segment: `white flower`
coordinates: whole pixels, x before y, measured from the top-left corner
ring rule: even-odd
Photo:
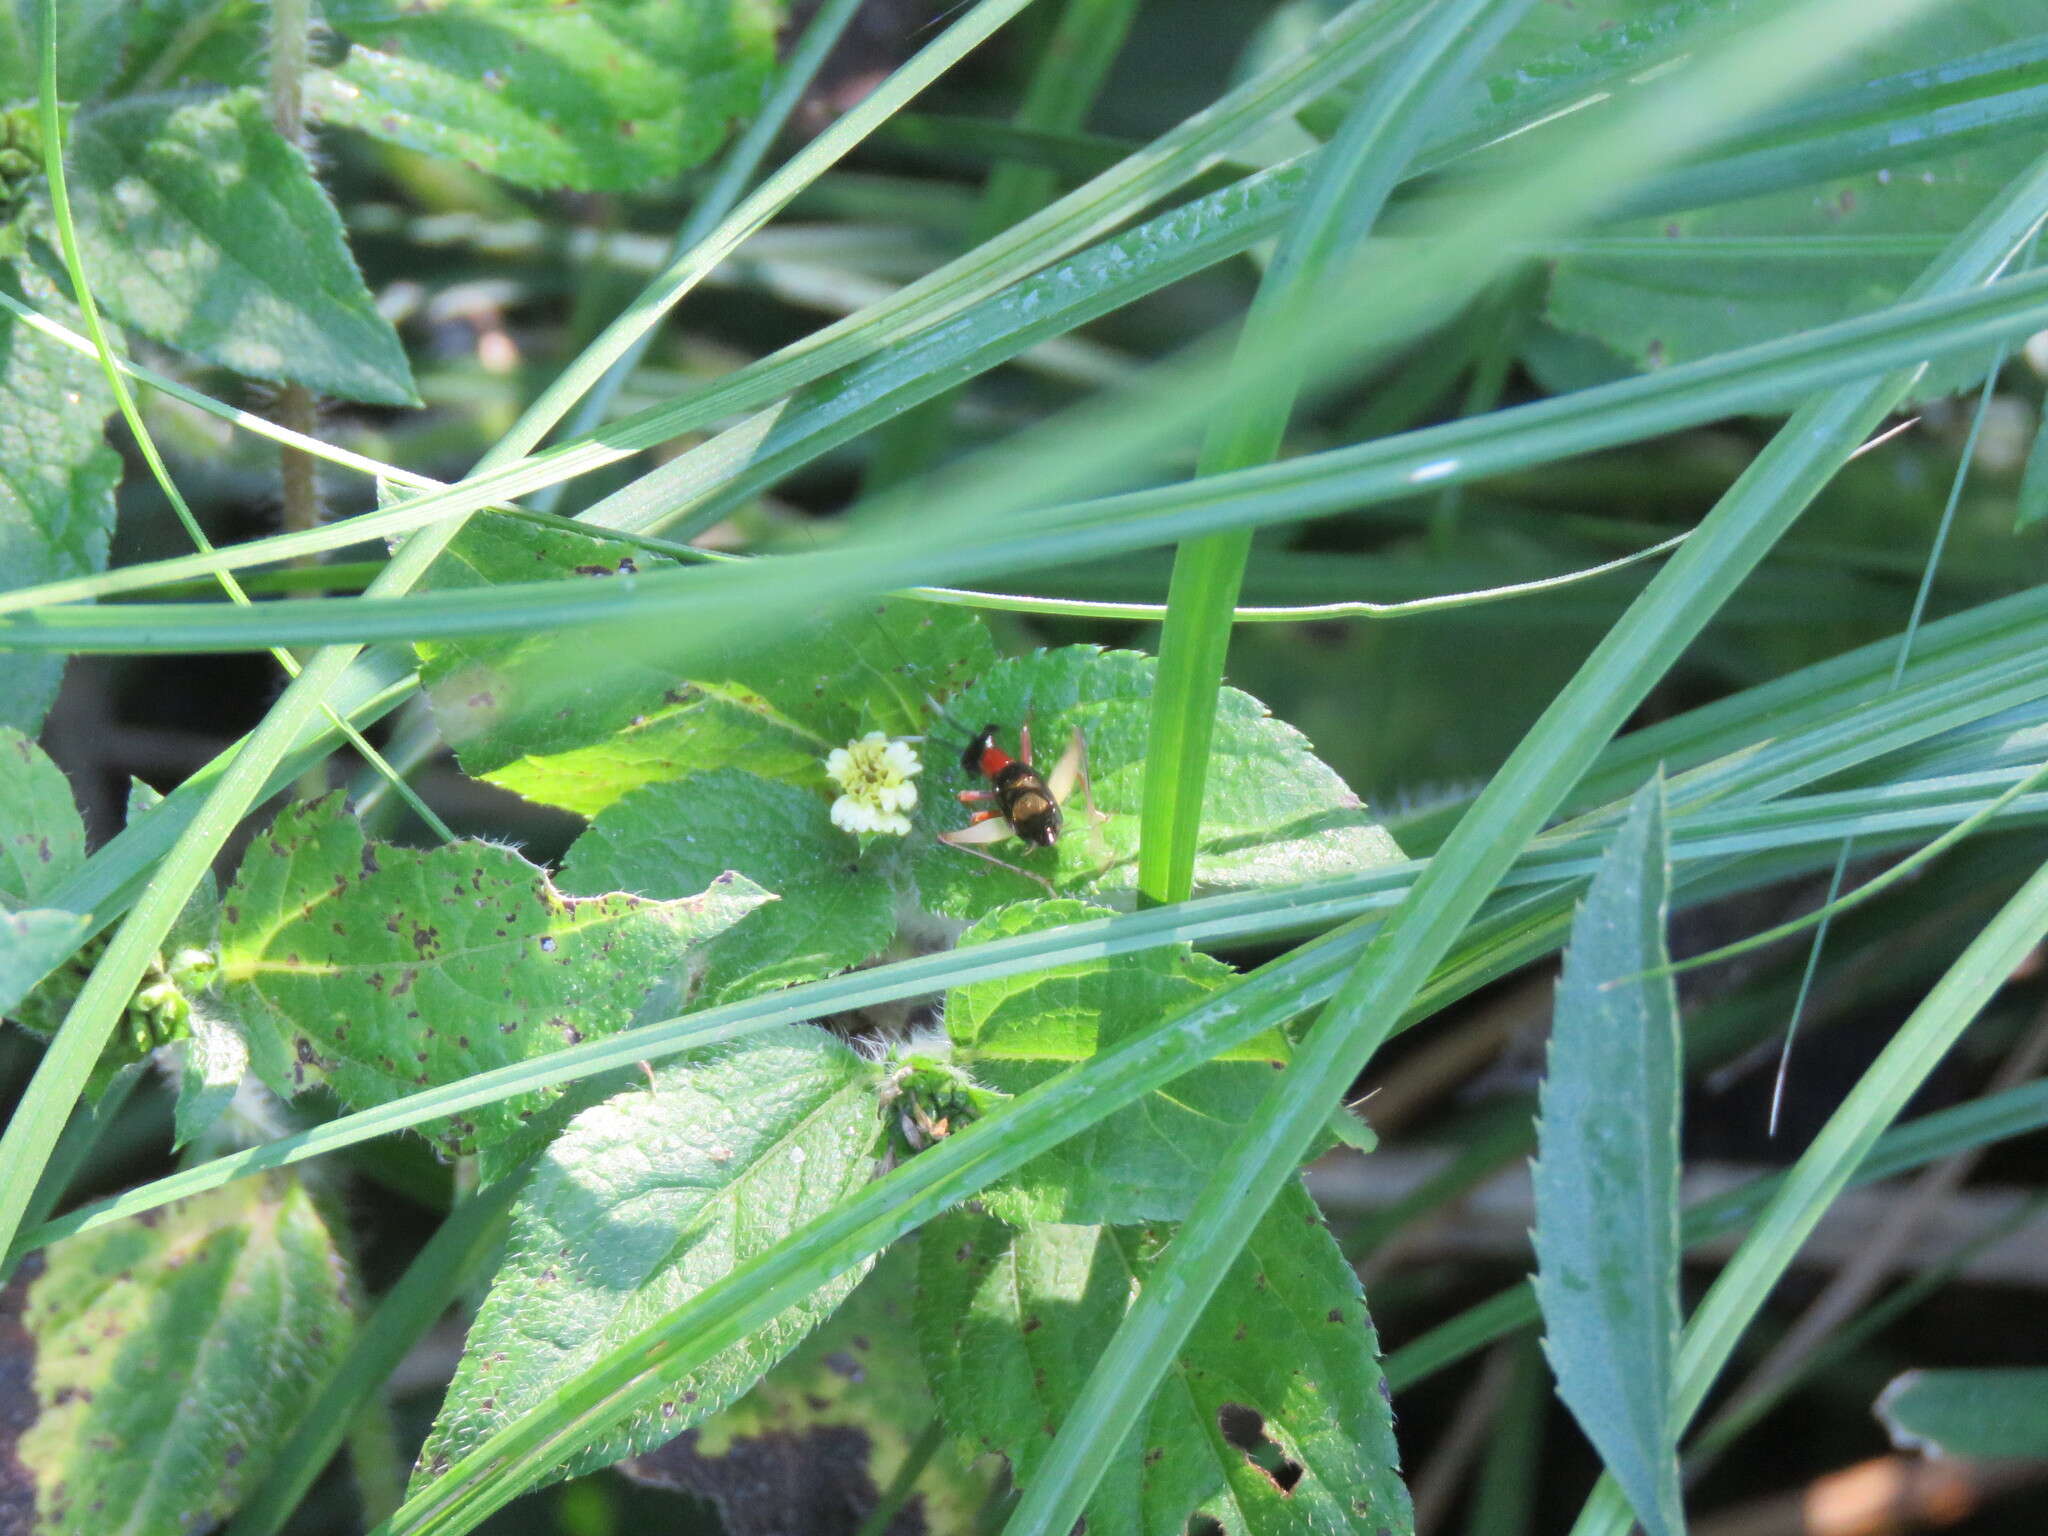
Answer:
[[[843,791],[830,810],[833,824],[850,833],[884,833],[900,837],[913,830],[906,813],[917,805],[917,790],[911,779],[922,771],[922,762],[907,742],[889,740],[881,731],[873,731],[841,748],[834,748],[825,760],[826,773]]]

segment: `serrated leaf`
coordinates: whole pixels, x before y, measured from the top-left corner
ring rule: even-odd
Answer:
[[[77,115],[70,144],[71,192],[83,256],[100,303],[123,321],[161,341],[255,378],[301,383],[322,394],[389,405],[417,404],[405,353],[392,326],[378,311],[353,261],[339,217],[301,150],[283,141],[269,122],[261,93],[252,89],[211,96],[154,96],[121,100]]]
[[[11,727],[0,725],[0,910],[34,907],[43,895],[61,885],[84,861],[84,826],[65,775],[33,740]]]
[[[320,1215],[295,1176],[273,1172],[63,1241],[27,1259],[0,1299],[0,1379],[17,1385],[9,1399],[20,1435],[0,1461],[0,1516],[21,1536],[179,1536],[213,1527],[266,1475],[280,1440],[276,1429],[296,1421],[319,1383],[348,1350],[353,1329],[349,1271]]]
[[[1547,1077],[1542,1087],[1535,1169],[1535,1289],[1547,1329],[1544,1343],[1561,1396],[1624,1491],[1649,1536],[1676,1536],[1685,1529],[1677,1461],[1678,1424],[1671,1407],[1679,1324],[1679,1124],[1682,1046],[1672,977],[1643,975],[1667,963],[1664,934],[1669,878],[1661,775],[1637,793],[1575,920],[1558,990]]]
[[[1912,153],[1925,128],[1917,124],[1895,130],[1901,163],[1710,206],[1610,225],[1599,240],[1554,260],[1544,317],[1567,332],[1596,339],[1641,369],[1683,362],[1837,321],[1894,302],[1946,239],[1958,231],[2033,158],[2033,135],[2023,130],[1987,131],[1966,152],[1932,157]],[[2031,0],[1976,0],[1950,6],[1912,26],[1880,29],[1868,39],[1845,39],[1836,86],[1937,67],[2039,33],[2040,13]],[[1639,19],[1660,8],[1643,0],[1538,9],[1569,27],[1595,29]],[[1989,352],[1943,361],[1915,391],[1921,398],[1948,392],[1981,378]],[[1920,113],[1945,105],[1930,78]]]
[[[1291,1053],[1285,1038],[1271,1031],[1121,1109],[989,1188],[981,1198],[990,1211],[1012,1222],[1125,1223],[1182,1216]],[[1150,1027],[1234,978],[1230,967],[1179,944],[957,987],[947,995],[944,1021],[954,1063],[984,1085],[1012,1095],[1022,1092]],[[1100,917],[1103,911],[1072,900],[1020,902],[979,921],[959,941],[965,946]]]
[[[414,1472],[415,1491],[510,1420],[544,1404],[553,1389],[677,1304],[840,1201],[871,1177],[878,1132],[874,1068],[834,1038],[809,1026],[788,1026],[722,1047],[676,1058],[643,1084],[581,1113],[545,1152],[517,1206],[506,1257],[471,1330],[452,1385]],[[859,1279],[862,1265],[670,1388],[662,1403],[611,1429],[553,1474],[573,1476],[661,1444],[733,1400],[835,1308]]]
[[[913,1289],[917,1270],[917,1245],[915,1239],[892,1246],[835,1313],[731,1406],[668,1443],[618,1465],[634,1481],[691,1493],[716,1505],[725,1536],[821,1536],[827,1531],[856,1529],[895,1480],[937,1413],[917,1354]],[[889,1529],[891,1536],[939,1536],[971,1530],[999,1475],[987,1458],[969,1456],[950,1442],[940,1445],[911,1483],[910,1497]]]
[[[281,1093],[325,1083],[351,1108],[360,1108],[622,1030],[652,986],[684,965],[691,951],[768,897],[736,875],[688,898],[658,902],[621,894],[564,898],[538,868],[507,847],[467,841],[425,850],[370,843],[336,796],[290,806],[251,848],[221,908],[220,971],[224,1003],[244,1022],[257,1069]],[[522,1128],[561,1095],[559,1088],[516,1096],[439,1126],[434,1137],[452,1154],[492,1149],[499,1164],[527,1150]]]
[[[2048,1368],[2006,1368],[2000,1369],[1909,1371],[1893,1379],[1878,1399],[1873,1410],[1897,1447],[1926,1455],[1994,1459],[2048,1459]]]
[[[36,334],[10,315],[0,315],[0,464],[0,583],[17,588],[104,570],[114,515],[113,491],[121,475],[121,458],[105,445],[103,427],[114,401],[98,365]],[[63,667],[62,657],[9,653],[0,662],[0,724],[35,733],[54,698]],[[0,282],[13,296],[66,323],[79,324],[77,312],[38,268],[25,261],[0,265]]]
[[[791,615],[783,637],[703,661],[686,679],[659,668],[612,662],[586,692],[532,706],[526,671],[560,655],[553,636],[449,642],[420,647],[423,676],[444,734],[468,771],[534,800],[593,815],[633,789],[718,768],[734,768],[824,791],[823,756],[869,729],[902,736],[920,730],[928,696],[954,691],[993,661],[993,646],[980,619],[967,609],[897,600],[869,604],[831,621]],[[444,590],[540,579],[612,579],[675,564],[664,557],[571,529],[556,530],[481,516],[467,526],[432,570],[432,584]]]
[[[707,1003],[735,1000],[846,970],[883,950],[895,934],[895,893],[886,875],[863,870],[857,839],[832,824],[826,802],[814,792],[735,770],[713,770],[676,783],[645,786],[604,809],[568,850],[558,879],[562,890],[577,892],[626,891],[664,899],[700,889],[724,869],[734,869],[779,899],[756,910],[703,947],[697,997]]]
[[[994,846],[994,854],[1057,885],[1124,898],[1135,888],[1139,799],[1156,659],[1136,653],[1075,646],[998,661],[945,705],[944,717],[926,726],[925,766],[910,853],[923,904],[932,911],[968,917],[1044,891],[1025,875],[1006,871],[935,841],[937,832],[966,824],[955,797],[962,789],[987,787],[959,763],[960,751],[984,723],[995,722],[1005,750],[1015,751],[1017,727],[1031,724],[1039,766],[1049,773],[1074,728],[1083,731],[1095,803],[1110,819],[1097,825],[1078,790],[1066,808],[1066,830],[1054,850],[1026,850],[1015,841]],[[1198,894],[1334,876],[1395,861],[1402,856],[1393,839],[1335,773],[1314,756],[1306,739],[1248,694],[1225,687],[1219,699],[1195,874]]]
[[[55,909],[32,909],[15,912],[0,911],[0,1015],[10,1014],[50,972],[76,951],[90,927],[91,917]]]
[[[487,0],[420,0],[399,8],[384,0],[328,0],[326,17],[354,43],[337,68],[312,72],[306,83],[308,108],[320,118],[426,154],[458,161],[530,187],[623,191],[671,179],[715,150],[731,119],[752,113],[773,58],[776,10],[764,0],[586,0],[573,7],[514,6]]]
[[[1326,1531],[1388,1536],[1413,1529],[1371,1323],[1358,1283],[1304,1191],[1291,1184],[1252,1232],[1142,1419],[1118,1451],[1087,1511],[1090,1531],[1180,1536],[1192,1514],[1205,1513],[1232,1536]],[[921,1239],[919,1337],[930,1380],[950,1428],[978,1448],[1001,1451],[1024,1487],[1172,1230],[1039,1225],[1017,1230],[985,1215],[960,1210],[928,1224]]]

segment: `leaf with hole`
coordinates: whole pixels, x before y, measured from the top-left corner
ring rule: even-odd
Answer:
[[[1145,1414],[1119,1449],[1087,1510],[1088,1529],[1177,1536],[1198,1511],[1232,1536],[1275,1536],[1309,1530],[1388,1536],[1413,1530],[1372,1326],[1359,1285],[1304,1191],[1296,1184],[1283,1190],[1220,1285]],[[1172,1230],[1038,1224],[1019,1230],[986,1215],[957,1210],[927,1225],[921,1237],[918,1333],[929,1376],[950,1429],[977,1449],[1000,1451],[1027,1488],[1038,1462]]]
[[[11,1383],[0,1417],[12,1454],[0,1459],[0,1510],[10,1531],[172,1535],[216,1526],[263,1477],[279,1444],[271,1430],[303,1413],[317,1384],[348,1350],[353,1329],[350,1273],[319,1211],[295,1176],[274,1172],[64,1241],[26,1260],[0,1298],[0,1379]]]
[[[72,198],[82,256],[99,302],[109,313],[153,338],[254,378],[301,384],[319,393],[387,405],[417,404],[404,348],[365,286],[346,241],[341,221],[303,151],[285,142],[271,125],[261,93],[252,89],[211,96],[138,96],[79,113],[69,148]]]
[[[676,782],[645,786],[604,809],[569,849],[558,879],[562,890],[576,892],[627,891],[667,900],[699,889],[730,868],[777,896],[707,943],[696,958],[696,998],[706,1003],[730,1001],[843,971],[881,952],[896,934],[895,893],[885,871],[865,869],[857,839],[832,824],[826,802],[816,792],[737,770],[717,769]]]
[[[515,1209],[507,1255],[469,1332],[461,1362],[414,1474],[415,1492],[504,1424],[545,1405],[552,1390],[687,1298],[827,1210],[870,1179],[878,1137],[874,1067],[823,1031],[799,1024],[674,1059],[643,1082],[580,1114],[548,1148]],[[659,1403],[588,1442],[549,1477],[578,1474],[651,1449],[704,1420],[748,1388],[845,1298],[866,1266],[856,1267],[669,1388]]]
[[[586,0],[575,6],[508,6],[485,0],[441,0],[395,8],[388,0],[328,0],[326,19],[353,43],[341,63],[308,76],[307,108],[329,124],[350,127],[406,149],[460,162],[529,187],[624,191],[671,179],[715,150],[732,119],[752,113],[773,60],[777,9],[763,0]]]
[[[336,795],[287,807],[251,848],[221,906],[220,993],[225,1006],[242,1021],[257,1071],[277,1090],[290,1095],[324,1083],[350,1108],[366,1107],[625,1029],[651,988],[688,965],[693,951],[769,897],[740,876],[714,878],[701,893],[669,901],[625,895],[563,896],[540,869],[505,846],[465,841],[425,850],[371,843]],[[451,1155],[489,1150],[493,1167],[506,1167],[532,1149],[529,1125],[562,1091],[545,1088],[480,1108],[431,1133]]]
[[[1668,962],[1663,936],[1670,881],[1661,774],[1636,795],[1575,920],[1558,991],[1547,1075],[1542,1089],[1535,1168],[1535,1289],[1547,1329],[1544,1344],[1562,1398],[1632,1502],[1649,1536],[1675,1536],[1684,1530],[1672,1397],[1679,1328],[1679,1120],[1682,1044],[1672,977],[1644,975]]]

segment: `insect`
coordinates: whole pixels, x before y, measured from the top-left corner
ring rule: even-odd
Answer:
[[[993,807],[974,812],[968,826],[937,835],[942,842],[1032,878],[1050,891],[1054,888],[1044,878],[985,852],[983,847],[1014,836],[1033,847],[1053,847],[1064,826],[1062,806],[1079,783],[1092,818],[1099,823],[1109,820],[1095,805],[1087,773],[1085,740],[1077,727],[1049,777],[1041,775],[1034,766],[1029,722],[1019,730],[1019,755],[1014,759],[996,743],[997,725],[987,724],[964,750],[961,761],[965,771],[985,775],[991,788],[962,791],[958,798],[965,804],[994,801]]]

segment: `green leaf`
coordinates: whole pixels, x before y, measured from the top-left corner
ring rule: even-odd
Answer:
[[[121,78],[103,93],[111,97],[135,94],[152,77],[171,85],[203,81],[226,85],[247,85],[262,78],[267,15],[261,0],[131,0],[128,16],[128,41]]]
[[[1640,369],[1687,361],[1764,338],[1788,335],[1880,307],[1897,299],[1949,237],[1962,229],[2034,155],[2036,135],[2001,127],[1995,101],[1973,101],[1966,76],[1945,81],[1936,66],[2038,36],[2041,17],[2032,0],[1971,0],[1907,28],[1878,29],[1860,46],[1849,39],[1835,81],[1853,87],[1911,71],[1925,72],[1902,101],[1874,103],[1887,158],[1865,170],[1745,197],[1736,185],[1733,200],[1608,226],[1607,234],[1556,260],[1544,315],[1553,325],[1604,344]],[[1967,150],[1931,159],[1916,145],[1933,137],[1937,112],[1984,114]],[[1767,126],[1738,147],[1754,151],[1760,177],[1769,155],[1794,152],[1811,126],[1810,113]],[[1981,377],[1986,355],[1968,354],[1939,363],[1917,393],[1940,394]],[[1653,8],[1626,0],[1573,8],[1568,24],[1594,27]],[[1981,91],[2039,94],[2039,59],[2021,69],[1987,74]],[[1844,132],[1861,127],[1849,102]]]
[[[390,405],[418,404],[402,345],[362,282],[337,214],[302,151],[282,140],[268,121],[260,92],[247,90],[200,98],[185,95],[136,98],[79,113],[70,145],[71,192],[84,261],[101,305],[124,322],[160,340],[254,378],[300,383],[320,393]]]
[[[1290,1055],[1289,1043],[1271,1030],[1120,1110],[993,1186],[982,1198],[992,1212],[1016,1224],[1035,1222],[1123,1223],[1179,1217]],[[956,988],[946,995],[945,1024],[954,1064],[986,1086],[1015,1096],[1119,1043],[1233,979],[1231,968],[1182,944],[1108,958],[1099,958]],[[1102,914],[1079,901],[1018,902],[982,920],[961,937],[961,946],[1050,929]]]
[[[2048,410],[2043,410],[2026,462],[2015,505],[2015,531],[2022,531],[2048,518]]]
[[[0,910],[30,908],[65,881],[84,864],[84,829],[67,778],[33,740],[11,727],[0,725]]]
[[[1929,1456],[2048,1459],[2048,1368],[1908,1371],[1893,1379],[1873,1408],[1897,1447]]]
[[[193,1012],[183,1050],[184,1054],[174,1112],[174,1147],[183,1148],[209,1129],[232,1101],[250,1066],[250,1051],[246,1039],[232,1024],[202,1009]]]
[[[1004,748],[1015,751],[1017,727],[1030,723],[1039,766],[1049,773],[1075,728],[1083,732],[1094,801],[1109,820],[1096,824],[1078,790],[1065,808],[1066,831],[1054,849],[1025,851],[1019,842],[995,845],[996,855],[1059,886],[1118,896],[1135,889],[1139,803],[1156,660],[1137,653],[1073,646],[998,662],[946,704],[943,717],[929,724],[916,825],[925,836],[911,843],[912,863],[924,906],[933,911],[968,917],[1044,891],[1024,874],[1006,871],[935,841],[937,832],[966,824],[955,798],[962,789],[988,787],[959,762],[960,752],[985,723],[995,723]],[[1391,836],[1334,772],[1315,758],[1306,739],[1249,695],[1226,687],[1219,698],[1195,873],[1198,894],[1338,875],[1395,861],[1402,857]]]
[[[939,1412],[925,1383],[913,1325],[918,1244],[913,1239],[887,1250],[842,1306],[734,1404],[663,1446],[621,1463],[618,1469],[638,1482],[689,1492],[716,1504],[728,1531],[801,1532],[819,1530],[819,1510],[843,1511],[849,1531],[905,1470]],[[913,1505],[923,1516],[919,1530],[935,1533],[970,1531],[997,1478],[991,1462],[962,1452],[948,1439],[909,1484]]]
[[[1413,1529],[1371,1327],[1360,1286],[1299,1184],[1286,1191],[1254,1230],[1148,1409],[1112,1463],[1087,1511],[1089,1530],[1177,1536],[1199,1510],[1232,1536],[1328,1531],[1374,1536]],[[1172,1230],[1039,1225],[1017,1230],[987,1216],[959,1210],[927,1225],[921,1239],[919,1336],[933,1388],[952,1430],[975,1446],[1008,1456],[1017,1482],[1026,1488],[1058,1425]]]
[[[856,838],[832,825],[826,802],[810,791],[736,770],[720,769],[640,789],[603,810],[566,854],[558,882],[566,892],[630,891],[664,900],[699,890],[729,868],[778,896],[708,943],[701,952],[697,999],[705,1003],[731,1001],[846,970],[882,951],[895,934],[895,892],[885,872],[863,869]]]
[[[244,1022],[257,1070],[287,1095],[324,1082],[351,1108],[368,1106],[624,1029],[650,988],[682,966],[693,949],[768,898],[739,876],[715,879],[701,895],[663,902],[622,895],[562,897],[540,869],[506,847],[465,841],[424,851],[371,843],[335,796],[288,807],[251,849],[222,905],[220,952],[223,999]],[[489,1150],[500,1167],[531,1150],[528,1122],[560,1095],[558,1089],[507,1098],[435,1129],[435,1138],[452,1155]]]
[[[76,950],[91,928],[91,917],[60,910],[34,909],[14,912],[0,911],[0,1016],[10,1013],[51,972]]]
[[[317,1383],[348,1349],[353,1328],[349,1271],[319,1213],[295,1176],[275,1173],[66,1241],[27,1260],[0,1299],[0,1377],[11,1382],[21,1430],[0,1475],[0,1507],[12,1515],[8,1530],[50,1536],[123,1531],[138,1536],[179,1536],[216,1525],[265,1474],[277,1444],[272,1428],[293,1421]]]
[[[108,62],[119,54],[127,24],[128,0],[68,0],[57,7],[58,33],[56,42],[59,94],[69,102],[99,94],[109,82]],[[0,0],[0,103],[32,99],[40,93],[37,66],[42,35],[42,0]]]
[[[1649,1536],[1675,1536],[1684,1529],[1672,1395],[1679,1330],[1679,1124],[1682,1046],[1673,978],[1641,974],[1667,963],[1664,933],[1670,879],[1660,774],[1643,786],[1603,860],[1573,927],[1557,998],[1548,1073],[1542,1089],[1535,1185],[1535,1290],[1546,1324],[1545,1347],[1561,1396],[1630,1500]]]
[[[36,335],[11,315],[0,315],[0,464],[0,581],[11,587],[96,573],[105,567],[114,514],[113,490],[121,475],[121,459],[103,442],[104,421],[113,408],[112,395],[97,365]],[[62,659],[11,654],[0,660],[0,724],[34,733],[53,700],[62,671]],[[79,316],[38,267],[21,262],[0,266],[0,285],[12,296],[72,325]]]
[[[752,114],[773,59],[777,8],[763,0],[587,0],[573,7],[515,5],[485,0],[437,0],[397,7],[384,0],[329,0],[326,18],[354,42],[338,68],[312,72],[306,83],[308,109],[327,121],[532,187],[622,191],[669,179],[706,158],[722,140],[729,120]]]
[[[870,729],[909,735],[923,728],[927,695],[950,693],[993,662],[993,646],[979,617],[964,608],[896,600],[867,604],[842,617],[822,621],[794,615],[781,636],[707,656],[687,677],[615,657],[585,691],[536,706],[528,674],[551,677],[560,655],[552,636],[445,642],[420,647],[423,675],[443,730],[467,771],[532,799],[592,815],[635,788],[725,766],[823,791],[825,753]],[[675,566],[668,558],[572,529],[557,531],[506,518],[474,518],[433,569],[431,586],[445,590],[549,579],[602,579]]]
[[[874,1068],[832,1037],[810,1026],[787,1026],[740,1043],[680,1057],[643,1083],[581,1113],[546,1151],[516,1209],[507,1256],[469,1333],[462,1359],[414,1474],[415,1492],[498,1428],[545,1402],[553,1389],[682,1300],[760,1252],[870,1180],[878,1132]],[[860,1265],[670,1387],[661,1402],[586,1446],[557,1475],[575,1475],[662,1444],[733,1400],[839,1304],[865,1269]]]

